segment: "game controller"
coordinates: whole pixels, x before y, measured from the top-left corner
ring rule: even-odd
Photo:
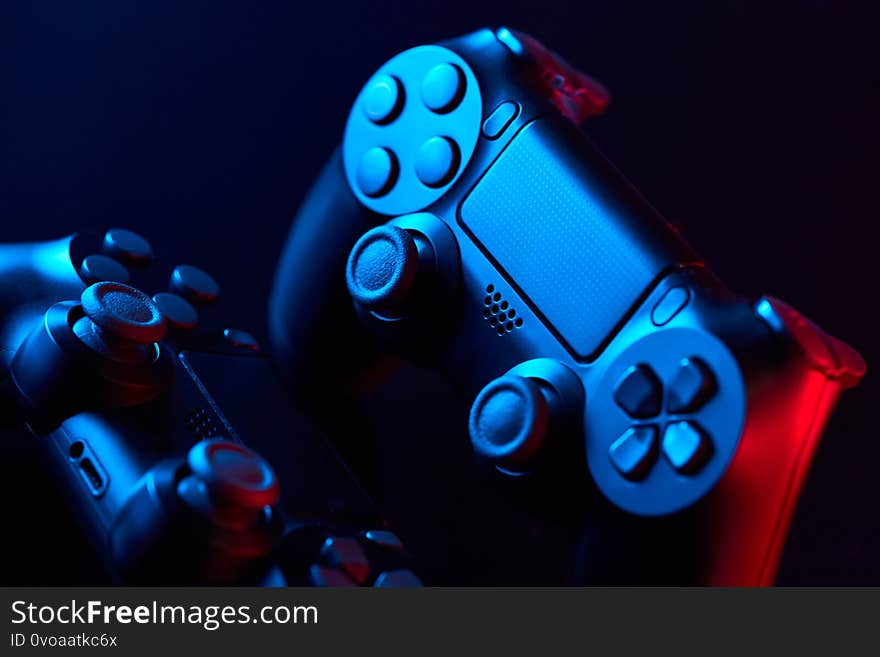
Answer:
[[[841,391],[858,383],[866,368],[860,356],[781,301],[766,296],[753,303],[730,292],[681,238],[602,156],[578,128],[582,120],[602,111],[610,100],[606,89],[528,36],[502,27],[407,50],[387,61],[360,90],[348,117],[343,140],[311,189],[295,219],[282,255],[270,301],[270,332],[275,353],[290,382],[300,390],[318,387],[354,397],[368,387],[392,352],[440,372],[472,403],[468,428],[474,454],[503,478],[556,478],[577,463],[575,478],[588,478],[617,511],[618,523],[673,529],[677,517],[699,517],[700,569],[690,581],[709,584],[766,584],[772,582],[794,505],[825,423]],[[583,506],[603,504],[592,497]]]
[[[3,357],[0,396],[5,424],[25,424],[33,435],[50,477],[58,481],[111,575],[120,582],[144,584],[255,584],[412,586],[420,583],[411,570],[411,558],[326,440],[302,413],[291,406],[255,336],[225,323],[218,282],[208,272],[188,264],[165,268],[146,239],[128,230],[112,229],[101,235],[81,233],[50,242],[0,245],[0,351]],[[283,485],[269,461],[283,466]]]

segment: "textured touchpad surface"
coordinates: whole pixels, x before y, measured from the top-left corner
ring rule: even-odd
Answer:
[[[656,277],[666,268],[668,259],[644,247],[644,231],[639,235],[638,220],[609,186],[600,167],[593,166],[553,134],[541,119],[524,127],[465,200],[460,209],[461,222],[469,233],[565,342],[578,359],[591,359],[610,333]]]

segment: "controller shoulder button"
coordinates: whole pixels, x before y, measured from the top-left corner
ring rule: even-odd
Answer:
[[[711,442],[706,434],[694,421],[676,421],[668,424],[664,431],[662,442],[662,451],[668,462],[679,472],[685,474],[693,474],[705,463],[711,451]]]
[[[423,585],[420,579],[411,570],[402,569],[401,570],[387,571],[380,574],[376,579],[374,586],[382,588],[389,587],[399,588],[406,587],[415,588]]]
[[[137,233],[126,229],[114,228],[105,232],[103,243],[103,249],[106,254],[118,259],[126,261],[132,264],[146,264],[153,258],[153,251],[150,242]]]
[[[419,148],[416,154],[414,166],[419,180],[428,187],[441,187],[447,184],[457,172],[460,160],[460,152],[456,143],[451,139],[446,137],[434,136],[425,141]]]
[[[80,273],[83,278],[89,284],[105,281],[111,281],[123,283],[128,283],[130,279],[130,275],[126,267],[119,262],[105,255],[93,254],[85,257],[82,262],[80,268]]]
[[[454,64],[448,63],[442,63],[434,66],[425,74],[421,84],[421,97],[423,102],[431,111],[441,114],[450,112],[460,103],[464,95],[466,86],[466,79],[462,70]]]
[[[198,314],[195,308],[186,300],[176,294],[163,292],[153,296],[153,301],[171,326],[177,329],[184,330],[190,330],[196,327],[198,323]]]
[[[170,288],[191,301],[204,303],[216,300],[220,294],[220,287],[213,277],[202,269],[189,265],[178,265],[172,272],[170,283]]]
[[[505,101],[498,106],[485,120],[482,127],[482,134],[486,139],[493,140],[501,136],[502,134],[514,120],[519,112],[519,105],[511,101]]]
[[[690,293],[686,287],[680,286],[676,286],[666,291],[662,298],[658,301],[652,310],[651,315],[652,322],[657,326],[663,326],[672,320],[687,304],[690,298]]]
[[[667,392],[668,400],[668,410],[673,413],[682,413],[696,411],[706,403],[714,394],[716,390],[715,378],[708,366],[700,359],[692,357],[682,360],[675,375],[669,383]]]
[[[835,379],[845,388],[855,385],[864,376],[866,369],[865,361],[858,352],[839,340],[829,335],[789,305],[775,298],[764,296],[755,305],[755,312],[776,333],[786,335],[793,340],[812,367],[826,376]]]
[[[373,78],[364,89],[362,97],[362,105],[364,112],[369,120],[376,124],[386,124],[391,122],[399,116],[405,101],[405,92],[400,80],[394,76],[386,74],[380,74]]]
[[[356,539],[349,537],[328,537],[320,549],[320,558],[323,563],[333,568],[339,569],[345,573],[357,584],[363,584],[369,576],[371,566],[363,548]]]
[[[615,401],[630,417],[637,419],[643,419],[655,416],[659,413],[661,407],[662,391],[662,385],[653,370],[646,365],[640,364],[629,368],[617,385],[614,395]]]
[[[615,468],[626,478],[632,480],[638,480],[645,476],[656,460],[657,455],[658,429],[653,425],[631,427],[609,447],[609,456]]]

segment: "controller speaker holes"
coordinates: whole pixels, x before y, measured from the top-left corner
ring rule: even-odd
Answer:
[[[491,329],[500,336],[504,335],[523,326],[523,319],[518,315],[517,311],[508,301],[503,298],[503,294],[497,290],[495,284],[488,284],[485,288],[485,295],[483,299],[483,305],[482,316],[488,323]]]
[[[199,439],[206,439],[220,436],[221,434],[213,418],[205,408],[193,408],[184,416],[184,424],[195,437]]]

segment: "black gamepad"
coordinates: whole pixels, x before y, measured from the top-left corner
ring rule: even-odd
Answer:
[[[387,61],[362,88],[350,112],[341,146],[334,152],[296,216],[280,262],[270,304],[270,331],[275,352],[292,385],[316,397],[357,397],[390,353],[402,354],[412,362],[441,372],[472,404],[468,428],[476,459],[495,468],[502,479],[571,478],[584,509],[599,509],[609,525],[650,527],[699,545],[688,582],[750,584],[771,583],[797,496],[823,427],[841,391],[857,383],[866,370],[860,355],[775,298],[746,300],[727,289],[683,240],[602,156],[577,126],[585,118],[602,110],[610,99],[603,87],[528,36],[502,27],[407,50]],[[399,410],[389,405],[379,412],[393,418]],[[596,489],[583,493],[582,481],[590,480]],[[690,527],[687,538],[673,528]]]
[[[112,229],[101,235],[81,233],[51,242],[0,245],[0,347],[3,358],[0,394],[4,424],[26,424],[43,455],[44,476],[57,478],[110,573],[120,582],[148,584],[257,584],[417,586],[410,557],[349,471],[310,420],[289,403],[266,355],[252,334],[226,323],[218,283],[209,273],[190,265],[165,266],[145,238],[125,229]],[[269,462],[283,466],[280,478]]]

